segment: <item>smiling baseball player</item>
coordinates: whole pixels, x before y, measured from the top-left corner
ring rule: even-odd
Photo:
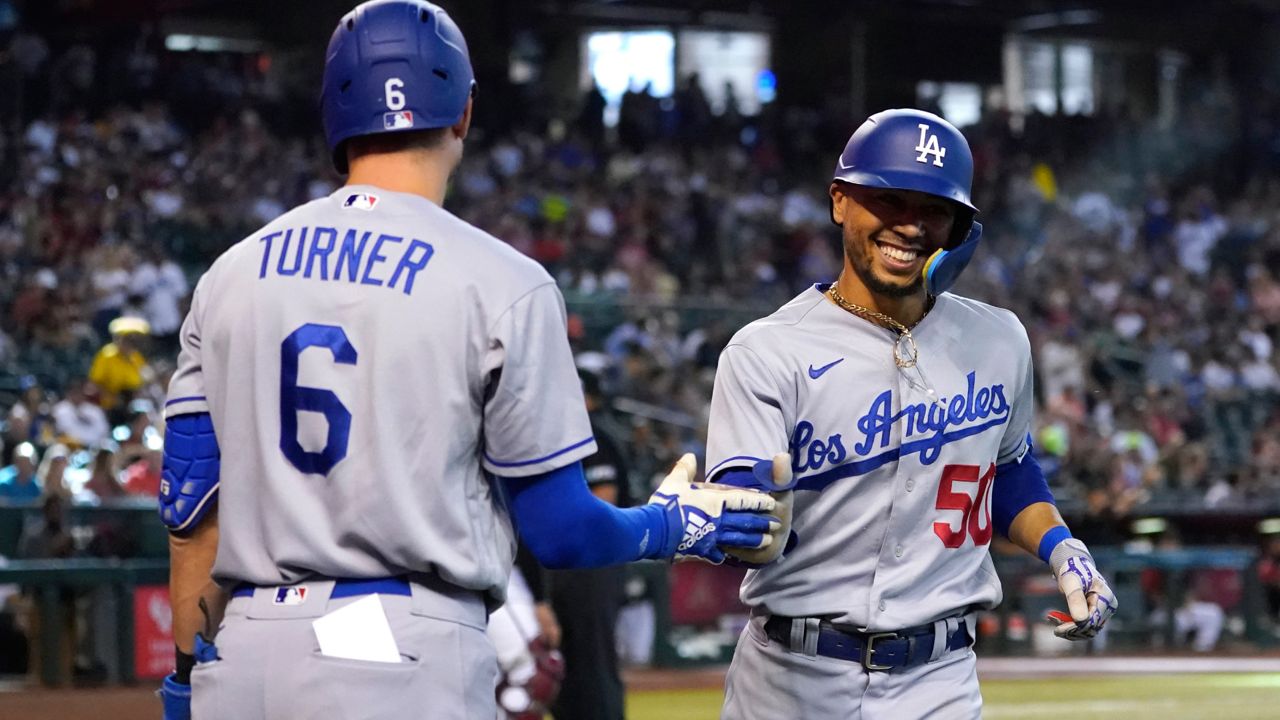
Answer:
[[[781,524],[769,515],[775,500],[760,492],[692,483],[697,467],[687,454],[642,508],[617,509],[590,494],[579,462],[596,450],[567,338],[563,300],[553,280],[538,264],[441,208],[448,177],[459,163],[472,116],[475,83],[463,35],[443,9],[421,0],[372,0],[341,18],[328,47],[321,106],[334,166],[350,177],[338,192],[292,210],[226,251],[200,280],[181,332],[181,355],[169,389],[161,515],[171,532],[171,592],[179,668],[162,685],[166,719],[429,718],[436,720],[494,720],[495,652],[485,635],[487,612],[502,602],[514,554],[515,531],[547,567],[593,567],[646,558],[722,560],[727,548],[765,549]]]
[[[1047,561],[1064,594],[1071,616],[1058,618],[1057,635],[1071,639],[1091,638],[1115,610],[1115,599],[1084,546],[1064,525],[1029,444],[1033,405],[1031,352],[1026,332],[1013,313],[946,292],[975,250],[981,231],[970,197],[973,158],[961,133],[938,116],[914,110],[890,110],[872,116],[856,130],[841,155],[829,190],[833,222],[842,227],[844,270],[836,283],[810,288],[774,313],[739,330],[722,354],[716,376],[708,441],[708,474],[717,482],[758,488],[750,468],[781,444],[790,446],[794,476],[793,541],[778,561],[748,572],[740,594],[754,616],[740,638],[726,683],[725,720],[980,718],[981,700],[972,650],[975,610],[997,606],[1003,594],[988,551],[995,532]]]

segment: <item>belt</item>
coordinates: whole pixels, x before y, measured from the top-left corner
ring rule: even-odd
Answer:
[[[385,578],[361,579],[343,579],[335,580],[333,588],[330,594],[330,599],[337,599],[372,594],[380,594],[410,596],[411,592],[409,581],[401,577],[389,577]],[[241,583],[234,588],[231,595],[234,598],[251,597],[258,586],[246,583]],[[282,589],[292,586],[277,586]]]
[[[828,621],[818,618],[794,618],[772,614],[764,624],[765,633],[770,640],[777,642],[796,652],[856,662],[869,671],[887,671],[904,669],[925,664],[933,658],[936,635],[935,624],[924,625],[892,632],[863,632],[839,629]],[[962,615],[956,617],[955,630],[951,630],[944,639],[945,650],[959,650],[973,643]],[[949,620],[945,625],[951,627]]]

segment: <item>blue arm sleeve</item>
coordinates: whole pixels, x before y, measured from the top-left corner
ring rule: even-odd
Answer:
[[[671,557],[680,536],[672,537],[672,528],[679,534],[681,525],[669,521],[667,508],[657,505],[620,509],[595,497],[588,489],[581,464],[576,463],[544,474],[519,478],[502,478],[508,493],[513,518],[521,539],[541,564],[552,569],[598,567],[648,558]]]
[[[158,500],[161,519],[172,533],[185,533],[194,528],[213,505],[217,495],[220,473],[220,452],[215,435],[211,417],[208,413],[193,413],[172,417],[166,423],[162,477]]]
[[[992,493],[992,517],[995,529],[1003,537],[1007,538],[1012,522],[1021,511],[1033,504],[1041,502],[1055,503],[1055,499],[1047,484],[1043,471],[1036,460],[1032,451],[1030,447],[1021,459],[997,466]]]

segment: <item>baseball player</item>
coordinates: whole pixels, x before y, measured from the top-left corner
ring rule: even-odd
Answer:
[[[295,208],[227,250],[199,281],[182,329],[179,362],[169,388],[161,517],[171,531],[171,592],[179,666],[162,687],[166,718],[431,718],[439,720],[494,719],[497,663],[485,632],[487,612],[502,603],[517,531],[539,561],[550,567],[600,566],[645,558],[722,560],[725,548],[762,549],[774,538],[773,498],[755,491],[696,484],[693,456],[683,458],[645,507],[621,510],[594,498],[584,481],[581,460],[596,450],[568,343],[563,300],[541,266],[441,208],[447,180],[459,161],[471,121],[475,84],[464,37],[443,9],[422,0],[372,0],[341,18],[327,49],[321,105],[328,146],[348,185],[331,195]]]
[[[973,253],[981,231],[970,197],[973,158],[961,132],[936,115],[914,110],[890,110],[871,116],[848,140],[829,188],[832,220],[843,229],[844,269],[837,282],[811,287],[770,316],[740,329],[720,356],[709,423],[708,475],[718,482],[749,487],[758,485],[750,469],[782,443],[790,447],[793,475],[792,535],[780,560],[747,572],[740,596],[753,610],[728,674],[723,716],[727,719],[978,718],[982,705],[972,650],[975,610],[997,606],[1003,594],[988,551],[996,531],[1049,563],[1071,613],[1054,615],[1057,635],[1075,640],[1093,637],[1116,609],[1116,600],[1084,546],[1064,525],[1028,441],[1033,405],[1031,352],[1026,332],[1013,313],[946,292]]]

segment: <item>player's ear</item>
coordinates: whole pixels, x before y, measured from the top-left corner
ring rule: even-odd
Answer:
[[[462,118],[451,129],[454,135],[460,140],[465,140],[468,134],[472,118],[474,99],[474,95],[468,99]]]
[[[845,193],[841,183],[834,181],[829,185],[829,190],[831,218],[832,222],[838,226],[843,224],[844,217],[846,209],[846,204],[848,197]]]

